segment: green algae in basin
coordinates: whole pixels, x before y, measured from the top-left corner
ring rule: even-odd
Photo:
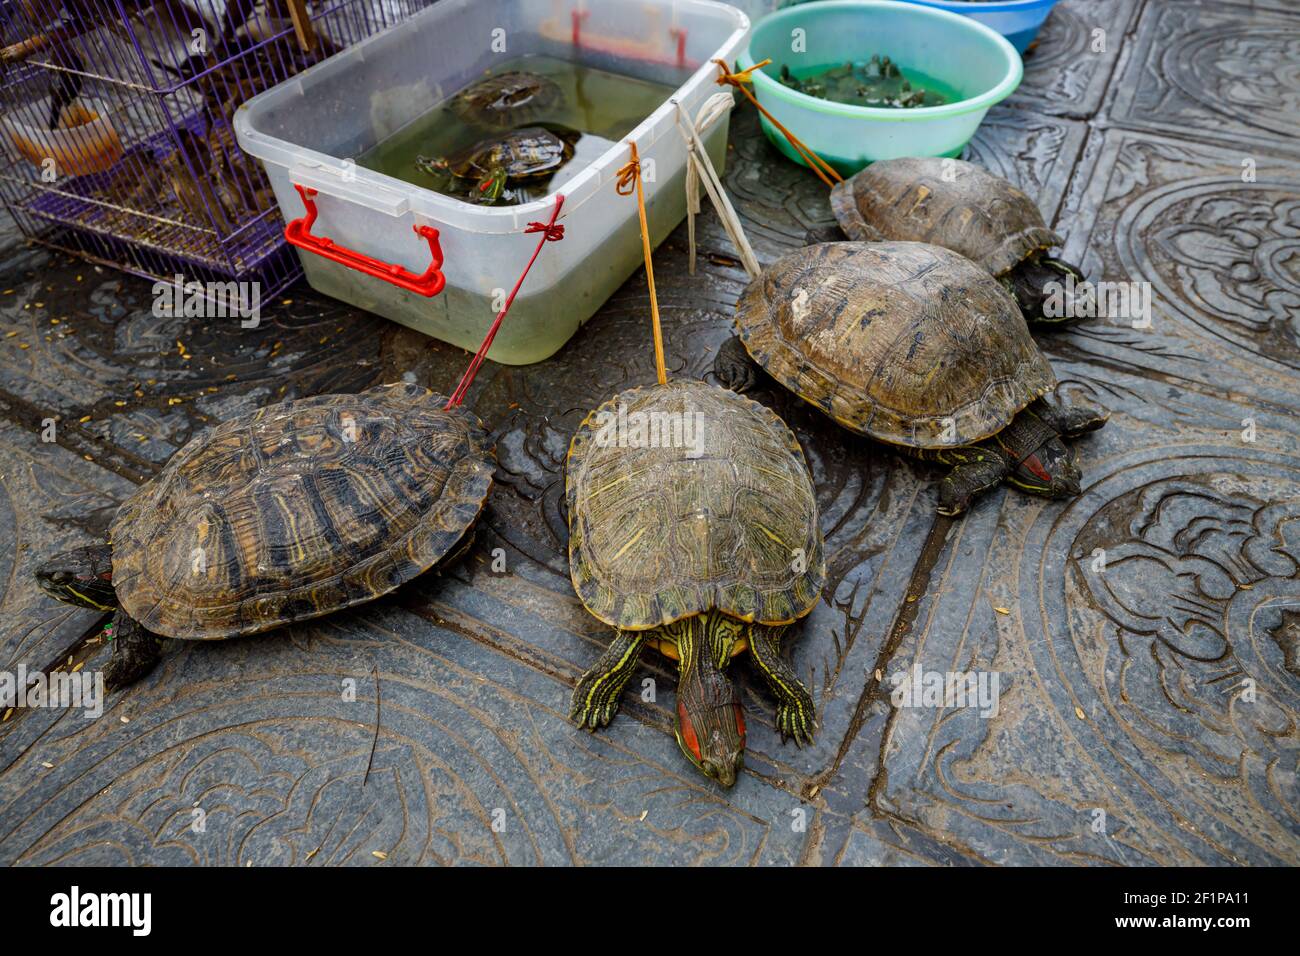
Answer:
[[[828,67],[805,68],[795,71],[782,64],[780,71],[780,83],[806,95],[838,103],[867,107],[905,109],[939,106],[961,98],[960,92],[939,80],[915,70],[903,68],[888,56],[873,55],[869,60],[836,64]]]
[[[764,107],[817,154],[846,176],[877,160],[915,156],[957,156],[974,133],[990,107],[1009,96],[1020,83],[1024,68],[1014,48],[997,32],[969,18],[917,4],[876,0],[828,0],[783,9],[758,21],[738,65],[745,70],[766,59],[772,63],[752,72],[753,90]],[[904,74],[951,97],[951,102],[904,109],[833,102],[790,89],[779,81],[780,65],[788,66],[793,75],[801,76],[831,64],[856,63],[885,52],[904,68]],[[780,151],[797,162],[803,162],[783,136],[764,118],[764,130]]]

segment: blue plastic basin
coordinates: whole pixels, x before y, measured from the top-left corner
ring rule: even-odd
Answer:
[[[772,64],[752,74],[754,91],[761,104],[817,154],[846,176],[877,160],[913,156],[957,156],[973,135],[990,107],[1009,96],[1020,83],[1024,67],[1014,47],[996,31],[969,18],[918,4],[891,0],[829,0],[781,9],[757,22],[740,63],[743,69],[770,57]],[[889,109],[835,103],[794,91],[777,80],[782,64],[797,72],[871,58],[875,54],[889,55],[907,74],[922,74],[956,92],[961,99],[939,106],[910,109]],[[770,139],[792,160],[803,162],[784,137],[764,117],[762,126]]]
[[[992,2],[958,2],[954,0],[906,0],[916,3],[965,15],[996,30],[1008,39],[1019,53],[1023,53],[1036,36],[1057,0],[1003,0]]]

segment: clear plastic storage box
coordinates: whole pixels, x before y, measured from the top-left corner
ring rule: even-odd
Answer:
[[[676,101],[692,116],[707,97],[718,91],[716,57],[732,62],[749,27],[745,14],[725,4],[701,0],[444,0],[397,27],[368,39],[245,103],[235,115],[240,148],[264,163],[285,221],[302,220],[314,206],[315,215],[297,230],[308,233],[318,250],[299,249],[307,279],[317,290],[464,348],[476,350],[507,290],[514,284],[536,246],[538,235],[524,231],[529,223],[549,220],[555,195],[512,207],[475,206],[356,165],[353,159],[425,114],[503,60],[538,54],[677,87],[675,94],[621,140],[554,189],[563,193],[564,241],[546,244],[489,352],[492,360],[515,365],[541,361],[558,350],[642,261],[636,199],[615,193],[618,170],[629,160],[628,141],[635,141],[642,160],[652,244],[660,242],[685,215],[686,146],[676,124]],[[723,119],[703,138],[715,166],[721,171],[728,129]],[[368,262],[371,275],[348,264]]]

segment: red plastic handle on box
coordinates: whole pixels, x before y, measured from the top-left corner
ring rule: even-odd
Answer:
[[[312,198],[317,194],[316,190],[294,184],[304,204],[306,215],[287,224],[284,237],[291,244],[348,267],[425,297],[431,297],[443,291],[446,279],[441,270],[444,261],[437,228],[415,225],[414,232],[428,241],[432,257],[431,264],[422,275],[418,275],[399,265],[382,261],[338,245],[331,239],[311,234],[311,228],[319,213]]]

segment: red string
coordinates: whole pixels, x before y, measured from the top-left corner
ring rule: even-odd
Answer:
[[[525,229],[525,233],[541,232],[541,237],[535,250],[490,328],[477,352],[452,395],[445,406],[445,410],[449,410],[461,404],[488,352],[501,323],[508,312],[522,284],[546,242],[563,240],[565,227],[556,223],[565,197],[557,193],[554,209],[549,223],[530,222]]]

